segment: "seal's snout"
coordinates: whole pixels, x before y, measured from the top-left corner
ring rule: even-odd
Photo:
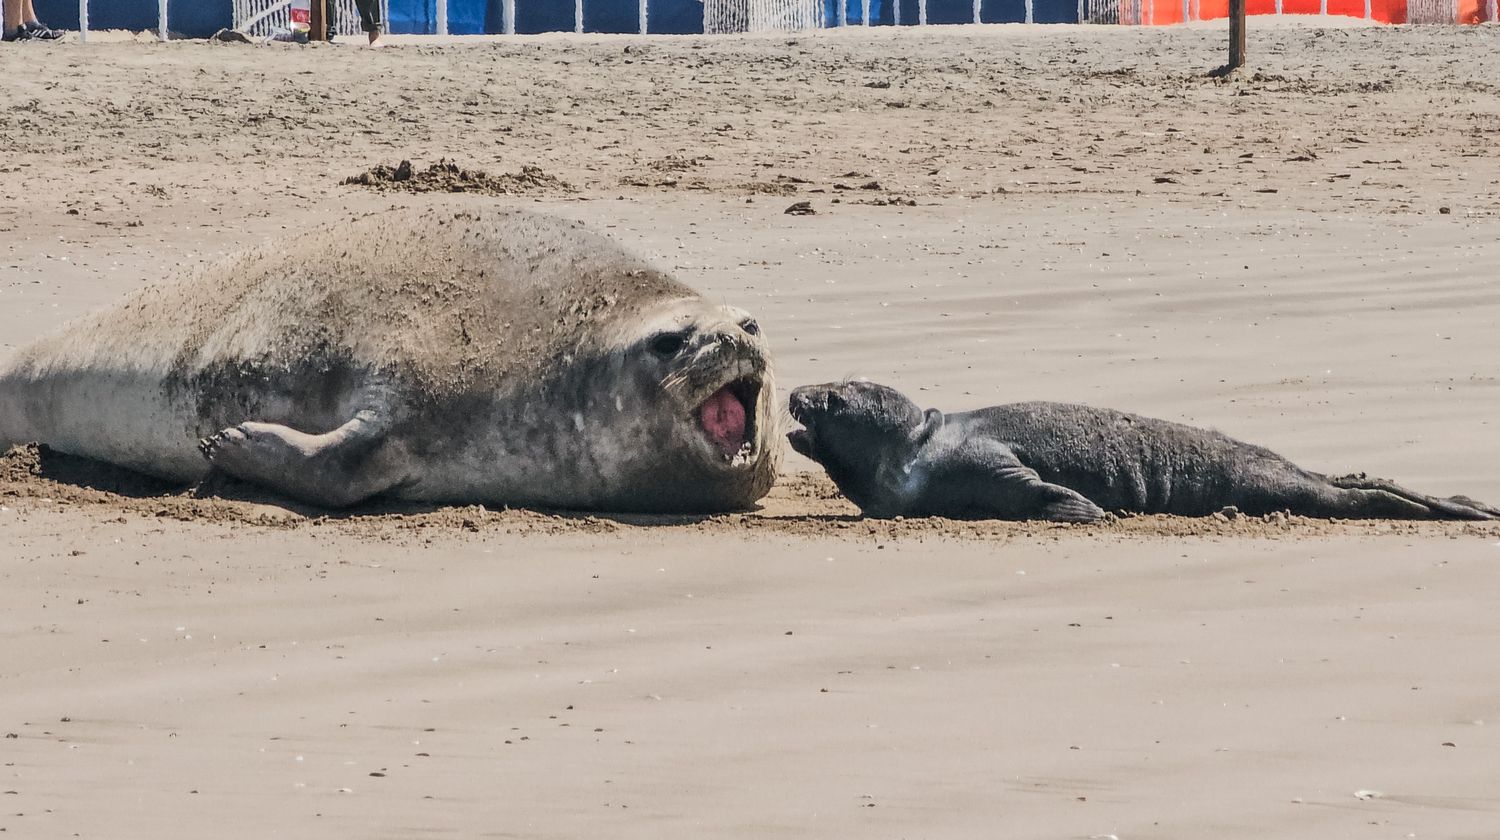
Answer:
[[[797,453],[809,458],[814,458],[814,418],[818,411],[820,402],[826,403],[826,395],[822,386],[803,386],[793,390],[789,398],[788,410],[793,419],[806,428],[790,430],[787,434],[788,442]]]
[[[795,421],[804,422],[804,418],[811,412],[812,396],[807,386],[794,389],[789,398],[789,411]]]
[[[789,411],[795,421],[808,425],[817,417],[841,410],[848,404],[844,396],[840,394],[836,386],[828,385],[811,385],[795,388],[789,399]]]

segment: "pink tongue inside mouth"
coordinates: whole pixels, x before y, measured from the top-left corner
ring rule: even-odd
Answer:
[[[732,457],[739,452],[746,440],[746,415],[744,406],[727,385],[707,399],[699,409],[699,419],[702,427],[710,439],[726,457]]]

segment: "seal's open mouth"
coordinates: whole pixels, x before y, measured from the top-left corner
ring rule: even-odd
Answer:
[[[755,411],[762,386],[759,380],[751,377],[745,377],[731,382],[709,396],[694,412],[700,428],[718,453],[732,465],[746,464],[754,453],[756,432]]]

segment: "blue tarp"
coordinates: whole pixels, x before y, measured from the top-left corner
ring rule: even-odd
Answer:
[[[231,0],[169,0],[169,30],[190,37],[203,37],[231,24]],[[90,26],[96,29],[156,29],[158,0],[93,0],[90,5]],[[573,0],[515,0],[517,33],[528,34],[575,29]],[[449,31],[456,34],[497,33],[503,31],[502,0],[448,0]],[[667,34],[689,34],[702,32],[702,0],[648,0],[649,32]],[[639,31],[639,0],[585,0],[584,31],[631,33]],[[436,30],[436,0],[389,0],[391,32],[401,33],[428,33]],[[928,23],[973,23],[973,0],[928,0]],[[33,0],[40,18],[53,26],[76,30],[78,23],[77,0]],[[870,0],[871,24],[894,24],[893,4],[899,3],[903,26],[918,23],[918,0]],[[982,0],[981,21],[987,23],[1018,22],[1025,20],[1024,0]],[[1034,20],[1039,23],[1077,22],[1077,0],[1035,0]],[[845,0],[849,24],[862,23],[862,0]],[[824,0],[827,25],[837,25],[837,0]]]

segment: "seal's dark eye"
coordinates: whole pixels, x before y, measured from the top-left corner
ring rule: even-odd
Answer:
[[[680,333],[661,333],[651,340],[650,345],[653,352],[664,357],[676,355],[681,350],[685,343],[685,336]]]
[[[749,335],[754,336],[758,336],[760,333],[760,328],[757,321],[753,319],[748,319],[740,325],[742,330]]]

